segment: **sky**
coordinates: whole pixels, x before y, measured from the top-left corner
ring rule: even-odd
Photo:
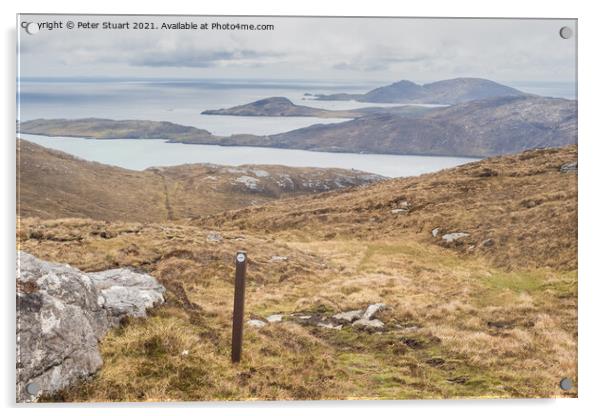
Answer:
[[[498,81],[574,82],[576,75],[576,35],[567,40],[559,36],[560,27],[568,26],[576,33],[576,20],[349,18],[254,17],[62,16],[20,15],[21,22],[62,22],[63,27],[50,30],[42,28],[32,36],[20,26],[18,30],[19,73],[21,77],[70,77],[268,79],[329,80],[371,82],[391,82],[403,79],[426,82],[457,77],[480,77]],[[272,24],[275,29],[267,31],[216,30],[161,30],[161,24],[178,22],[211,23]],[[77,23],[130,23],[130,30],[65,28],[68,20]],[[132,30],[132,22],[149,22],[160,28],[152,30]]]

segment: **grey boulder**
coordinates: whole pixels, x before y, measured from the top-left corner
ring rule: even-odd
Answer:
[[[163,294],[165,290],[153,277],[146,274],[137,273],[127,269],[120,268],[97,272],[88,274],[92,281],[98,292],[98,302],[109,314],[113,318],[119,319],[125,316],[146,318],[146,310],[153,307],[155,305],[163,303]]]
[[[382,303],[375,303],[377,304],[372,304],[368,306],[362,317],[362,319],[367,320],[371,320],[377,312],[378,312],[386,307],[386,305]]]
[[[381,321],[377,319],[368,319],[362,318],[362,319],[355,321],[352,325],[352,326],[360,329],[371,330],[380,330],[384,329],[384,323]]]
[[[96,372],[103,364],[97,343],[106,333],[110,327],[116,325],[125,316],[141,317],[146,316],[146,309],[163,302],[164,288],[150,275],[136,273],[126,269],[119,269],[96,273],[85,273],[68,265],[46,262],[24,252],[18,252],[17,289],[17,402],[35,401],[42,394],[52,394]]]
[[[576,172],[578,171],[578,162],[571,162],[573,163],[568,163],[564,164],[560,167],[560,171],[563,173]]]
[[[469,234],[464,232],[452,232],[454,233],[449,233],[442,236],[443,241],[447,243],[451,243],[452,242],[468,236],[469,236]]]
[[[353,310],[349,311],[343,312],[333,315],[333,319],[340,321],[352,322],[361,318],[362,318],[363,312],[362,310]]]

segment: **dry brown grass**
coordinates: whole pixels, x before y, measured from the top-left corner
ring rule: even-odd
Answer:
[[[509,397],[542,397],[575,395],[558,390],[558,380],[566,376],[576,379],[576,273],[542,269],[511,272],[495,269],[483,258],[466,259],[445,248],[407,240],[370,242],[340,239],[323,242],[285,241],[243,233],[225,233],[223,243],[206,242],[206,230],[178,225],[115,225],[81,220],[51,221],[23,220],[20,248],[46,259],[66,262],[89,271],[126,265],[152,273],[168,288],[167,305],[157,309],[148,321],[134,321],[112,332],[101,344],[105,365],[97,376],[51,399],[86,401],[291,399]],[[279,312],[328,313],[363,307],[375,302],[385,302],[390,308],[379,315],[389,329],[381,334],[370,334],[352,329],[334,331],[286,322],[257,330],[246,327],[243,363],[235,367],[228,362],[232,300],[233,252],[242,248],[250,253],[246,317],[262,317]],[[270,260],[272,255],[286,255],[289,260],[278,264]],[[64,236],[83,236],[75,244]],[[111,238],[100,237],[98,230],[106,232]]]
[[[493,397],[575,397],[577,391],[564,392],[557,387],[562,376],[577,379],[576,174],[560,174],[557,167],[576,158],[575,147],[488,160],[432,175],[391,181],[356,190],[271,204],[194,221],[195,225],[104,222],[81,219],[42,220],[22,217],[18,234],[18,248],[48,260],[68,263],[85,270],[127,267],[143,270],[158,278],[167,288],[167,304],[155,310],[148,320],[135,320],[111,332],[101,345],[105,365],[98,375],[48,400],[87,401],[245,400],[332,399],[361,398],[385,399]],[[372,334],[349,328],[337,331],[285,322],[258,329],[246,328],[243,361],[234,367],[229,360],[234,265],[233,254],[241,248],[250,253],[245,315],[249,318],[296,311],[321,316],[382,301],[389,307],[379,315],[388,330]],[[430,230],[435,227],[471,233],[469,241],[448,246],[431,237]],[[399,215],[390,212],[403,201],[410,202],[410,212]],[[220,242],[206,241],[209,232],[219,230],[224,240]],[[479,245],[486,237],[494,239],[494,246]],[[273,261],[272,256],[287,256],[287,261]],[[535,205],[521,202],[527,198],[539,201]]]
[[[258,205],[281,198],[318,193],[328,189],[365,184],[378,180],[378,176],[350,170],[276,166],[248,165],[233,167],[204,164],[192,164],[135,171],[83,160],[59,151],[51,150],[24,140],[17,140],[18,215],[25,217],[38,217],[47,219],[75,217],[114,221],[160,222],[193,218],[251,205]],[[249,185],[243,182],[250,179]]]
[[[198,226],[256,231],[268,230],[272,233],[311,239],[327,240],[337,237],[359,239],[395,239],[402,236],[427,243],[444,245],[440,240],[432,237],[431,230],[440,228],[439,236],[448,232],[469,232],[470,236],[451,245],[453,249],[468,256],[485,255],[499,267],[509,268],[546,266],[568,270],[576,269],[577,263],[577,175],[573,173],[560,173],[560,166],[577,160],[577,146],[568,146],[563,148],[529,151],[515,155],[493,158],[430,174],[414,177],[384,181],[367,187],[281,201],[260,207],[251,207],[227,212],[195,221]],[[395,214],[390,211],[402,207],[408,202],[409,212]],[[491,238],[491,246],[484,242]]]

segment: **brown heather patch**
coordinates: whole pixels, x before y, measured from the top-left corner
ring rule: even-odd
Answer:
[[[101,343],[105,365],[96,377],[53,398],[71,401],[291,399],[494,397],[564,396],[557,386],[560,377],[576,377],[576,290],[567,290],[567,280],[576,283],[576,272],[538,271],[507,272],[493,268],[484,258],[466,259],[446,249],[418,242],[402,241],[367,242],[348,240],[301,242],[269,241],[243,234],[245,240],[224,240],[223,244],[207,243],[204,231],[192,226],[143,226],[137,234],[121,233],[109,240],[87,234],[79,243],[21,239],[21,248],[43,258],[70,263],[90,271],[118,265],[144,269],[158,278],[168,289],[166,305],[157,309],[148,321],[130,321],[125,327],[115,330]],[[234,367],[229,362],[230,323],[232,303],[232,254],[242,245],[250,254],[246,317],[264,317],[271,313],[304,312],[321,314],[364,307],[379,300],[390,306],[379,315],[389,329],[381,334],[370,334],[350,329],[335,331],[291,323],[273,324],[260,330],[245,328],[244,362]],[[275,253],[288,256],[287,266],[272,267],[271,256]],[[23,220],[27,231],[42,227],[46,222]],[[543,281],[537,285],[515,286],[516,279]],[[138,245],[138,254],[123,254],[132,244]],[[186,235],[182,248],[173,242]],[[280,277],[289,270],[293,271],[286,280]],[[91,229],[99,224],[89,221]]]
[[[376,178],[359,171],[279,166],[248,165],[233,167],[204,164],[192,164],[135,171],[83,160],[65,153],[45,148],[24,140],[17,140],[18,214],[23,217],[37,217],[47,219],[75,217],[114,221],[158,222],[180,220],[218,213],[225,210],[266,203],[280,198],[310,194],[336,188],[373,182]]]
[[[284,238],[288,236],[312,240],[351,239],[387,239],[406,238],[449,247],[469,257],[478,254],[490,258],[497,267],[510,269],[524,267],[535,268],[545,266],[573,271],[577,265],[577,175],[573,173],[560,173],[560,166],[577,160],[577,146],[569,146],[564,148],[528,151],[520,154],[493,158],[426,175],[385,181],[358,189],[350,189],[331,193],[280,201],[260,207],[252,207],[231,211],[194,221],[196,225],[253,231],[267,230]],[[431,230],[440,228],[439,236],[449,232],[467,232],[471,236],[447,245],[440,240],[432,237]],[[406,201],[409,205],[409,213],[391,213],[393,209],[403,208]]]
[[[193,224],[134,224],[76,219],[43,220],[22,217],[17,235],[19,248],[47,260],[68,263],[88,271],[125,266],[149,272],[167,286],[166,304],[156,309],[148,320],[133,320],[111,332],[101,343],[104,365],[98,375],[47,400],[88,401],[260,400],[375,398],[379,399],[498,397],[576,397],[576,390],[564,392],[557,387],[561,377],[577,378],[576,176],[557,172],[560,165],[576,159],[576,148],[570,147],[487,160],[432,175],[390,181],[355,190],[279,202],[198,220]],[[287,321],[257,329],[245,327],[243,361],[234,367],[229,361],[234,268],[233,255],[240,248],[250,253],[245,316],[261,318],[273,313],[302,312],[320,316],[384,301],[389,307],[377,315],[388,328],[382,333],[371,334],[350,328],[335,331]],[[430,235],[434,227],[471,233],[468,239],[447,247]],[[391,209],[406,200],[411,204],[409,214],[391,214]],[[209,232],[219,230],[222,242],[206,241]],[[491,247],[479,244],[489,237],[495,241]],[[274,260],[272,256],[287,256],[285,261]]]

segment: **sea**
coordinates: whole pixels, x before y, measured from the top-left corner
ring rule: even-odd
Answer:
[[[18,119],[24,121],[41,118],[63,118],[70,119],[91,117],[124,120],[130,119],[164,121],[205,129],[216,135],[242,134],[269,135],[288,131],[316,124],[339,123],[349,119],[328,119],[309,117],[247,117],[200,114],[203,110],[226,108],[269,97],[286,97],[296,104],[328,109],[350,109],[371,106],[401,105],[347,101],[319,101],[312,98],[311,94],[363,93],[384,83],[352,83],[333,80],[319,81],[290,80],[282,81],[265,80],[131,79],[105,78],[55,79],[33,78],[19,80],[17,97]],[[228,165],[257,164],[273,164],[293,166],[326,167],[354,169],[392,177],[412,176],[432,172],[470,162],[476,160],[471,158],[315,152],[287,149],[240,147],[230,147],[168,143],[160,140],[97,140],[20,134],[24,139],[89,160],[136,170],[141,170],[153,166],[169,166],[187,163],[208,163]],[[551,83],[521,83],[518,87],[527,92],[574,99],[574,89],[571,85]]]

